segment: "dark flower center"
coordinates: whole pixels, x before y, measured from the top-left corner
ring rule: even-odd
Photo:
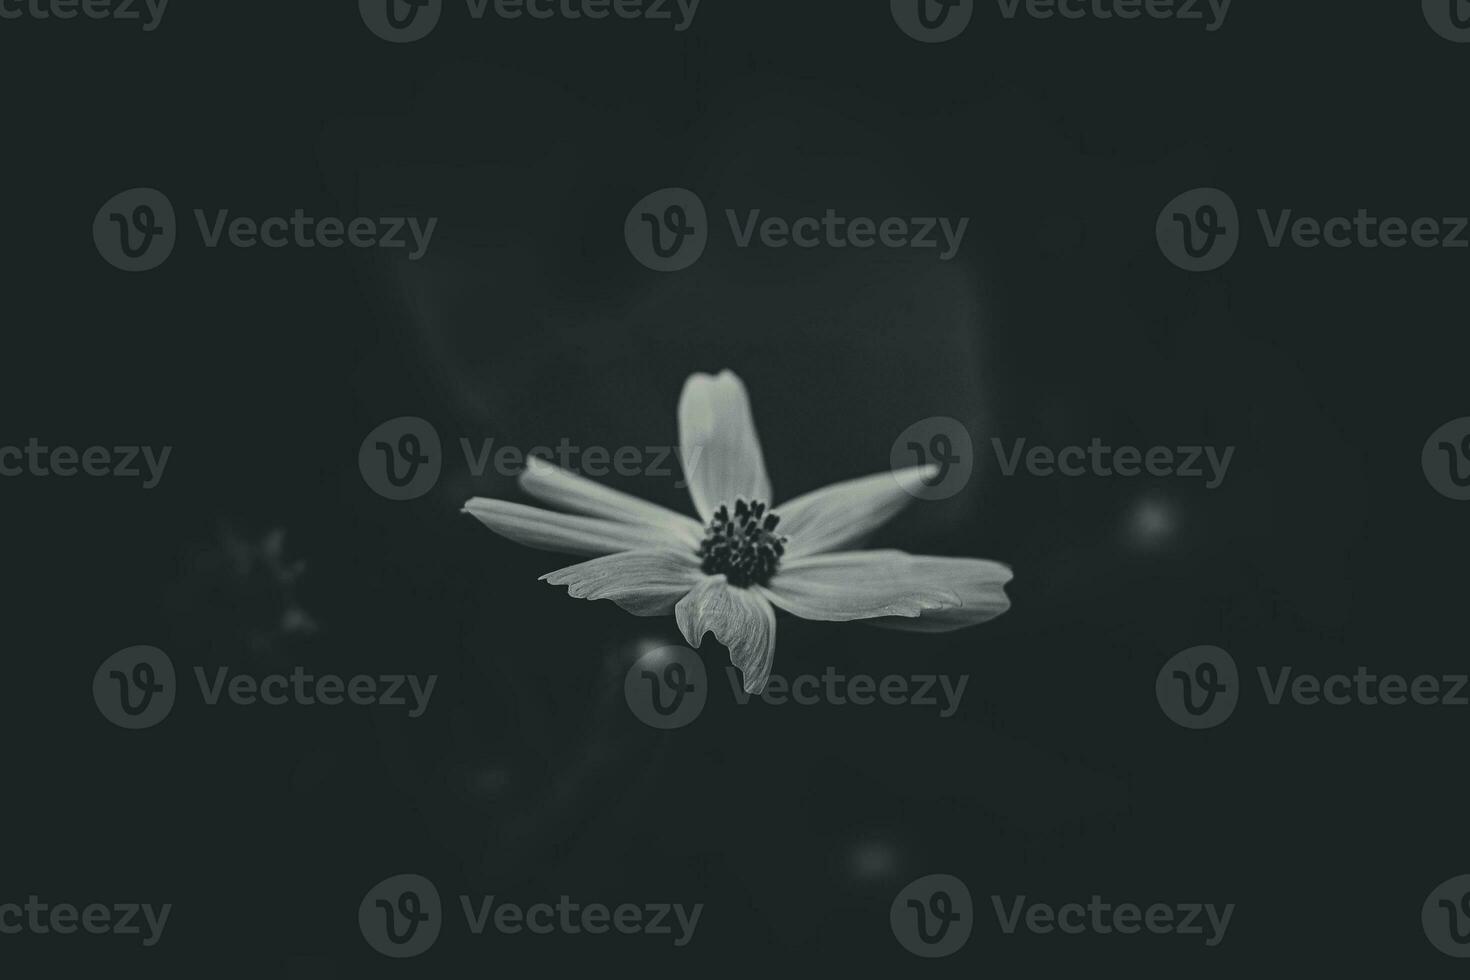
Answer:
[[[737,497],[732,515],[724,503],[718,508],[708,526],[697,554],[702,560],[702,569],[707,575],[724,574],[730,584],[741,587],[768,582],[778,567],[787,538],[773,533],[779,522],[778,514],[768,513],[764,503],[757,501],[748,504]]]

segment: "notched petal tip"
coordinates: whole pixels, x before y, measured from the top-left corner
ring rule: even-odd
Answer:
[[[757,591],[733,587],[722,575],[703,578],[675,607],[675,618],[681,632],[691,647],[698,649],[706,635],[713,633],[717,641],[727,648],[732,665],[741,671],[745,690],[754,694],[763,690],[770,673],[775,643],[776,622],[774,609],[768,600]]]
[[[686,390],[692,384],[698,382],[705,383],[728,380],[732,380],[743,386],[743,381],[736,372],[728,368],[722,368],[714,372],[695,371],[690,373],[686,379],[684,386]]]
[[[466,501],[458,512],[463,515],[468,515],[488,524],[485,516],[494,512],[497,501],[492,498],[474,497]]]

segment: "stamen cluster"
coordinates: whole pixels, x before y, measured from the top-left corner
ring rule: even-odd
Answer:
[[[779,522],[779,515],[768,512],[765,503],[757,501],[749,503],[737,497],[733,515],[723,503],[712,517],[697,555],[702,559],[702,570],[707,574],[724,574],[731,585],[742,587],[767,583],[775,572],[785,549],[786,538],[773,533]]]

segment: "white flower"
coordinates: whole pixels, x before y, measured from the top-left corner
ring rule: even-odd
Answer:
[[[883,473],[830,485],[768,510],[772,492],[744,384],[728,369],[717,376],[694,374],[686,381],[678,407],[679,443],[693,502],[702,522],[596,483],[531,456],[519,482],[528,495],[572,513],[566,514],[495,499],[473,497],[463,508],[492,530],[518,543],[545,550],[598,557],[541,576],[579,599],[609,599],[636,616],[674,615],[686,640],[696,648],[708,632],[728,649],[732,663],[742,671],[746,692],[763,691],[774,659],[777,608],[805,619],[828,621],[868,620],[882,626],[926,632],[947,631],[986,621],[1010,608],[1003,588],[1013,575],[1005,565],[980,559],[918,556],[895,550],[841,551],[897,514],[912,498],[909,490],[938,473],[933,465]]]

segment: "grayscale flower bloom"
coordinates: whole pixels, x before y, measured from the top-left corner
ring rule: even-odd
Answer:
[[[742,672],[746,692],[759,694],[767,683],[774,656],[777,609],[813,621],[869,621],[881,626],[923,632],[948,631],[990,620],[1010,608],[1003,586],[1013,577],[1009,567],[982,559],[912,555],[898,550],[843,550],[897,514],[913,497],[911,491],[938,472],[932,464],[839,482],[771,508],[772,492],[745,387],[732,371],[694,375],[686,381],[677,410],[681,458],[699,521],[594,482],[532,456],[519,480],[526,493],[569,514],[491,498],[472,498],[463,509],[499,535],[537,549],[598,557],[545,574],[541,580],[567,587],[572,598],[609,599],[636,616],[674,615],[682,634],[693,648],[712,632]]]

